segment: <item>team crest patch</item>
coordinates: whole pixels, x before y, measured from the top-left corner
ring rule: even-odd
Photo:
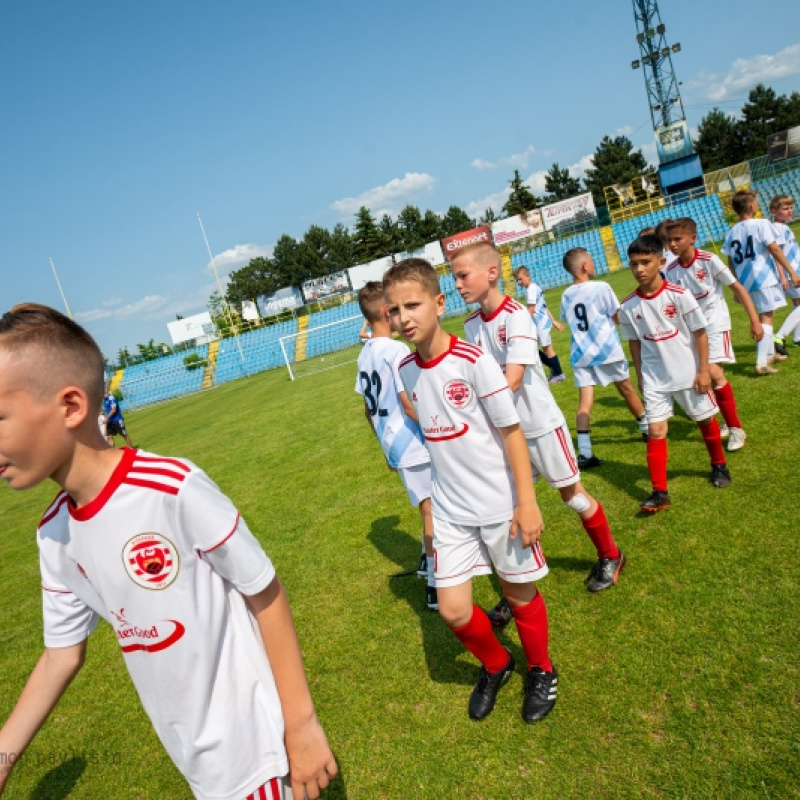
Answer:
[[[702,281],[707,278],[707,272],[701,268],[697,268],[695,272],[695,276],[697,280]]]
[[[507,331],[505,325],[501,325],[497,328],[496,335],[497,342],[500,347],[505,347],[507,344]]]
[[[674,320],[678,314],[676,306],[670,303],[668,303],[662,307],[661,312],[664,317],[669,320]]]
[[[130,578],[139,586],[143,588],[158,590],[167,588],[177,578],[180,566],[179,556],[173,543],[161,534],[154,532],[147,532],[133,537],[125,545],[123,551],[123,564]]]
[[[471,402],[473,395],[473,389],[469,383],[461,380],[450,380],[444,387],[443,392],[445,401],[452,407],[458,409],[464,408]]]

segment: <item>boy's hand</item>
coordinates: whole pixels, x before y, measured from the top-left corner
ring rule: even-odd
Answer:
[[[751,322],[750,329],[751,338],[756,341],[761,341],[764,334],[762,325],[760,321],[756,319],[755,321]]]
[[[556,329],[560,332],[563,332],[565,328],[564,329],[564,324],[562,323],[557,320],[553,319],[553,324]]]
[[[538,504],[534,503],[522,504],[518,505],[515,509],[510,528],[510,539],[516,538],[518,534],[521,534],[522,542],[523,546],[529,547],[538,542],[544,529],[543,519]]]
[[[781,286],[784,291],[788,288],[788,282],[784,273],[782,272],[781,272],[779,277],[780,277]]]
[[[711,388],[711,379],[708,371],[704,370],[697,373],[693,386],[696,393],[701,394],[707,394]]]
[[[315,715],[310,721],[298,728],[286,728],[285,743],[289,760],[289,776],[294,797],[315,800],[320,797],[320,791],[324,789],[338,772],[338,767],[325,735]]]
[[[800,288],[800,276],[797,272],[793,272],[792,275],[792,282],[794,287],[796,288]]]

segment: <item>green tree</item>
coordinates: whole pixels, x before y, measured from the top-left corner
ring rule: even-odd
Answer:
[[[238,308],[244,300],[253,300],[262,295],[271,293],[277,289],[273,276],[273,265],[269,259],[262,257],[257,257],[239,270],[235,270],[230,273],[226,290],[226,296],[228,303]]]
[[[715,107],[700,122],[698,128],[698,136],[694,143],[695,152],[699,155],[704,171],[708,172],[717,170],[739,162],[742,149],[739,127],[734,119]]]
[[[545,190],[548,194],[545,198],[545,203],[551,203],[570,198],[580,194],[581,190],[580,180],[571,176],[568,168],[560,168],[559,163],[554,163],[548,172],[545,177]]]
[[[758,84],[750,91],[747,103],[743,105],[738,123],[741,145],[738,161],[748,160],[766,154],[766,137],[773,133],[779,132],[800,123],[798,116],[800,109],[800,97],[796,91],[790,97],[778,96],[772,88],[768,88],[762,84]]]
[[[354,256],[356,263],[360,264],[368,262],[385,255],[386,248],[381,231],[368,208],[363,206],[358,210],[352,235]]]
[[[306,232],[297,249],[297,258],[303,280],[326,275],[333,271],[330,265],[331,234],[327,229],[312,224]]]
[[[475,227],[475,221],[469,217],[467,213],[460,207],[455,205],[451,205],[441,220],[441,234],[442,238],[448,237]]]
[[[118,369],[123,369],[127,366],[130,361],[131,357],[128,349],[126,348],[120,348],[117,355],[117,361]]]
[[[612,184],[628,182],[634,178],[650,171],[645,158],[640,150],[635,150],[631,141],[626,136],[619,136],[612,138],[605,136],[596,149],[593,160],[593,166],[586,170],[584,181],[587,188],[592,192],[596,207],[606,204],[603,188]]]
[[[160,355],[158,348],[155,344],[154,339],[150,339],[147,344],[137,344],[140,356],[145,360],[151,360],[156,358]]]
[[[346,227],[342,223],[337,223],[331,233],[329,255],[330,264],[332,272],[338,272],[353,266],[355,264],[353,252],[354,248],[352,238]]]
[[[529,187],[524,183],[518,170],[515,169],[513,178],[509,181],[510,193],[508,198],[502,209],[507,216],[511,216],[523,213],[534,209],[538,207],[542,204],[542,200],[533,194]]]
[[[421,220],[419,229],[420,235],[423,240],[423,245],[442,238],[442,220],[436,213],[430,210],[426,210]]]
[[[481,224],[486,224],[490,225],[499,218],[491,207],[488,207],[478,221]]]
[[[419,208],[410,204],[405,206],[397,216],[397,226],[400,236],[400,243],[402,251],[409,251],[417,249],[423,246],[426,242],[423,226],[423,219]]]
[[[273,275],[276,287],[296,286],[303,282],[301,265],[298,252],[299,246],[297,240],[284,233],[277,241],[274,247],[271,261],[273,269]]]
[[[386,254],[391,254],[399,252],[403,249],[401,243],[402,237],[399,229],[397,225],[391,218],[389,214],[385,213],[378,224],[381,232],[386,250]]]

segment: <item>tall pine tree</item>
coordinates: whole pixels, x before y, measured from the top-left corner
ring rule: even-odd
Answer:
[[[606,204],[603,188],[612,184],[629,182],[635,178],[650,171],[645,158],[640,150],[634,150],[632,142],[626,136],[618,136],[612,139],[606,135],[601,141],[597,148],[593,158],[593,166],[587,169],[584,181],[587,188],[592,192],[595,205],[602,206]]]

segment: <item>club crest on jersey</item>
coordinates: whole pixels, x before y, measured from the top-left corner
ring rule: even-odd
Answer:
[[[443,389],[444,399],[453,408],[460,409],[465,407],[471,402],[474,393],[471,385],[467,382],[456,379],[446,383]]]
[[[179,556],[173,543],[161,534],[154,532],[147,532],[133,537],[123,547],[123,564],[129,577],[140,587],[155,590],[166,589],[177,578],[180,566]]]
[[[697,268],[695,271],[695,276],[697,280],[702,281],[706,279],[708,275],[706,271],[702,268]]]
[[[670,302],[662,307],[661,312],[664,317],[669,320],[674,320],[678,314],[677,307]]]
[[[507,330],[505,325],[499,325],[496,331],[496,338],[497,342],[500,347],[505,347],[507,344]]]

